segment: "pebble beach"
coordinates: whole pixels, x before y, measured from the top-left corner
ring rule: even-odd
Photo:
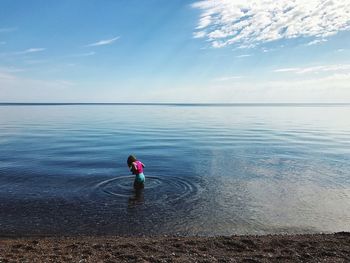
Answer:
[[[276,235],[254,236],[233,236],[199,237],[159,236],[127,237],[64,237],[0,238],[0,263],[21,262],[142,262],[350,262],[350,232],[344,232],[331,234]]]

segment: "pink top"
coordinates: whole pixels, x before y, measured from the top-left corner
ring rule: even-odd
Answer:
[[[133,161],[134,171],[138,174],[144,173],[143,172],[143,167],[144,167],[143,163],[139,161],[135,161],[134,163]]]

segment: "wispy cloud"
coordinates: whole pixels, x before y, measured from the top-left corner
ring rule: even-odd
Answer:
[[[202,11],[194,36],[198,38],[206,38],[210,42],[212,46],[218,48],[233,44],[236,44],[243,47],[253,47],[259,44],[276,40],[303,37],[313,37],[319,39],[323,39],[329,36],[336,34],[337,32],[350,29],[350,6],[347,1],[341,0],[323,1],[325,0],[312,0],[308,1],[300,0],[278,0],[280,1],[270,0],[259,1],[251,0],[204,0],[195,2],[192,6]]]
[[[251,54],[244,54],[236,56],[236,58],[240,58],[249,57],[253,55]]]
[[[7,27],[5,28],[0,28],[0,33],[4,33],[16,31],[18,29],[15,27]]]
[[[271,48],[270,49],[264,48],[261,49],[263,53],[268,53],[276,50]]]
[[[87,47],[100,46],[105,45],[109,45],[113,43],[121,37],[118,36],[116,37],[115,37],[111,39],[101,40],[97,42],[86,45]]]
[[[46,48],[30,48],[28,49],[27,49],[23,51],[16,52],[14,53],[19,55],[22,54],[27,54],[32,53],[41,52],[46,50]]]
[[[282,68],[274,70],[274,72],[296,72],[300,70],[302,68]]]
[[[244,77],[242,76],[223,76],[225,77],[214,78],[213,81],[220,82],[232,80],[236,80],[241,79]]]
[[[202,31],[197,31],[199,32],[194,32],[193,34],[193,38],[202,38],[206,36],[206,33]]]
[[[96,54],[96,52],[92,51],[90,52],[83,53],[77,54],[70,55],[72,56],[70,57],[83,57],[92,56]]]
[[[324,43],[322,42],[327,42],[327,39],[316,39],[306,44],[308,46],[319,44]]]
[[[0,41],[0,45],[5,45],[7,43],[4,41]]]
[[[340,72],[349,71],[350,69],[350,64],[338,64],[334,65],[325,65],[310,67],[300,67],[286,68],[282,68],[274,70],[274,72],[292,72],[298,74],[314,73],[329,72]]]

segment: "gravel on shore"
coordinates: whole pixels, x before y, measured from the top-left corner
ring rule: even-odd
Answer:
[[[0,238],[0,263],[19,262],[75,262],[79,263],[90,262],[210,262],[350,262],[350,232],[341,232],[333,234],[274,235],[256,236],[200,237],[157,236],[135,237],[62,237]]]

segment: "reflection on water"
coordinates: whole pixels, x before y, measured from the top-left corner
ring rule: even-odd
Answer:
[[[133,196],[129,197],[128,204],[128,208],[137,207],[137,205],[140,205],[144,203],[144,189],[142,188],[135,188],[134,191]]]
[[[350,106],[284,107],[225,107],[169,105],[165,106],[117,105],[111,106],[0,106],[0,235],[28,235],[121,234],[182,234],[193,235],[286,233],[349,231],[350,209]],[[144,190],[138,191],[133,190],[133,176],[127,176],[126,157],[132,153],[136,154],[146,165],[146,181]]]

